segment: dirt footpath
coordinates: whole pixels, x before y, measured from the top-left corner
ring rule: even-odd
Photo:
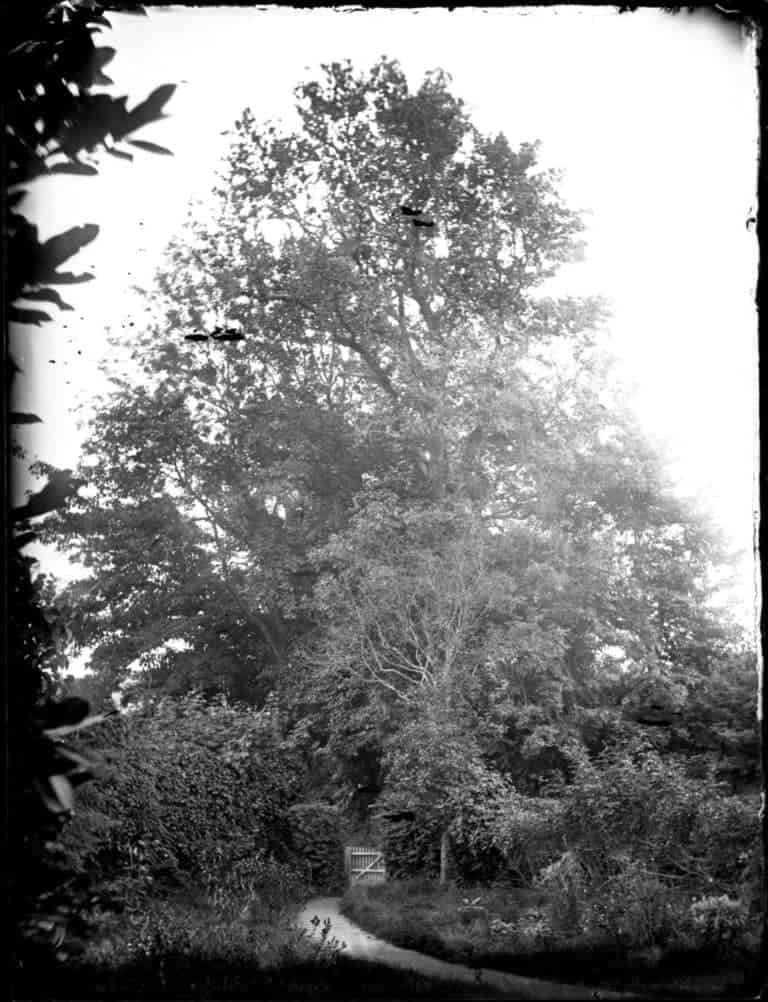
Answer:
[[[328,918],[331,922],[330,936],[346,944],[345,950],[350,956],[377,962],[390,967],[408,969],[433,978],[464,982],[481,987],[485,986],[504,993],[508,998],[517,1000],[572,999],[628,999],[632,996],[609,990],[550,982],[487,969],[476,969],[465,965],[446,962],[415,951],[397,947],[366,932],[340,913],[340,898],[324,897],[310,900],[297,919],[298,925],[318,935],[320,926],[314,926],[311,921],[316,916],[322,924]]]

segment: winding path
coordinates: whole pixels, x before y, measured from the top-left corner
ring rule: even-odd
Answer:
[[[391,967],[408,969],[429,977],[487,986],[503,992],[515,1000],[574,999],[630,999],[634,996],[604,989],[594,989],[587,986],[569,985],[521,976],[485,968],[477,969],[461,964],[451,963],[434,958],[416,951],[397,947],[366,932],[341,914],[339,897],[320,897],[309,901],[297,918],[299,926],[313,932],[317,927],[311,922],[315,916],[322,922],[329,918],[331,922],[330,936],[346,943],[346,951],[350,956],[370,960]]]

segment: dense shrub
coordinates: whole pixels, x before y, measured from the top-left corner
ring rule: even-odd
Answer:
[[[477,792],[487,774],[477,748],[452,718],[448,706],[426,700],[412,720],[402,728],[385,755],[386,781],[384,794],[379,798],[374,815],[381,832],[390,875],[403,878],[423,872],[431,875],[439,873],[441,839],[454,825],[463,805],[479,799]]]
[[[611,941],[623,951],[645,951],[646,959],[668,949],[700,949],[744,939],[751,904],[753,912],[759,885],[759,825],[757,803],[748,797],[728,795],[710,778],[692,778],[678,761],[662,756],[641,739],[608,748],[593,762],[582,761],[571,786],[565,788],[559,832],[568,850],[557,862],[541,870],[536,882],[551,892],[550,916],[554,930],[564,934],[581,932],[600,941]],[[697,892],[713,905],[691,909],[691,894]]]
[[[590,930],[628,950],[644,949],[655,946],[668,947],[675,943],[677,932],[683,919],[686,905],[684,899],[669,882],[648,871],[639,863],[628,860],[622,869],[593,891],[584,906],[585,923]]]
[[[710,895],[695,899],[690,905],[684,926],[685,932],[692,932],[694,939],[718,951],[743,945],[750,926],[750,911],[747,903],[742,899],[722,895],[714,896]]]
[[[503,817],[514,794],[509,785],[502,777],[487,770],[475,770],[473,789],[463,788],[454,796],[455,814],[449,829],[451,841],[451,854],[457,877],[464,883],[488,883],[506,877],[509,871],[509,856],[503,843],[497,836],[501,829]]]
[[[662,756],[643,741],[638,740],[609,749],[593,763],[583,762],[564,798],[562,834],[567,844],[575,849],[593,879],[610,876],[621,867],[620,860],[626,855],[663,876],[687,880],[692,886],[715,883],[725,887],[755,878],[760,842],[757,798],[730,796],[712,780],[690,778],[681,764]]]
[[[552,799],[522,796],[502,777],[474,763],[469,763],[464,781],[447,790],[440,811],[431,810],[427,803],[416,804],[410,789],[397,789],[381,799],[377,809],[389,874],[396,879],[405,879],[422,874],[433,877],[439,873],[441,836],[446,829],[450,838],[451,875],[463,883],[490,883],[496,881],[512,881],[518,884],[528,884],[540,868],[556,858],[562,846],[559,803]]]
[[[334,805],[323,803],[296,803],[289,808],[288,816],[293,845],[306,864],[306,874],[311,884],[328,892],[341,891],[344,881],[343,845],[341,835],[341,818],[338,810]]]
[[[506,795],[494,819],[491,829],[492,844],[503,856],[506,872],[521,885],[530,885],[540,870],[557,859],[562,850],[562,804],[554,799],[524,796],[516,793]]]
[[[262,850],[258,850],[234,862],[228,862],[218,870],[209,871],[206,883],[206,901],[219,912],[229,919],[239,918],[255,926],[265,923],[274,925],[287,920],[308,897],[310,890],[301,867],[275,859],[273,855]]]
[[[447,834],[450,848],[449,875],[463,883],[486,883],[512,877],[525,880],[534,872],[527,857],[532,854],[539,863],[538,846],[533,845],[530,822],[538,822],[543,833],[551,820],[551,811],[543,806],[546,802],[520,796],[508,780],[488,766],[477,744],[460,729],[444,707],[429,706],[424,717],[402,730],[387,757],[388,776],[384,795],[378,800],[375,816],[383,836],[383,844],[390,876],[403,879],[420,874],[435,876],[439,873],[441,839]],[[544,854],[553,857],[550,847]]]
[[[748,883],[758,888],[760,884],[762,858],[759,813],[759,795],[718,795],[717,791],[700,790],[702,795],[698,805],[696,821],[693,829],[690,850],[693,857],[698,859],[715,881],[721,881],[731,884]]]
[[[293,854],[287,810],[299,786],[291,752],[273,730],[270,720],[256,711],[193,695],[176,700],[166,699],[147,701],[114,721],[105,734],[93,739],[102,769],[102,782],[86,790],[77,816],[66,835],[65,846],[76,868],[97,873],[103,884],[128,901],[149,892],[159,884],[173,885],[190,878],[219,879],[222,873],[264,848],[284,860]]]
[[[438,876],[440,864],[440,844],[442,825],[439,819],[428,817],[413,807],[409,796],[389,796],[385,803],[379,805],[376,817],[382,833],[382,846],[386,861],[388,878],[403,880],[420,875],[433,879]]]

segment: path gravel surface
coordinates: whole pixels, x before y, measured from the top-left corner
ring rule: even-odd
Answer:
[[[352,957],[367,959],[391,967],[408,969],[430,977],[487,986],[504,993],[507,998],[516,1000],[573,999],[631,999],[630,995],[608,990],[530,978],[484,968],[480,969],[440,960],[413,950],[397,947],[368,933],[341,914],[339,897],[320,897],[310,900],[298,917],[298,925],[318,935],[321,925],[313,925],[312,919],[316,917],[323,923],[328,918],[331,922],[330,937],[345,943],[345,952]]]

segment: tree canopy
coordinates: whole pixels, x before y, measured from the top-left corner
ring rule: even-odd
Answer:
[[[726,664],[745,664],[735,629],[708,602],[725,549],[698,514],[679,500],[615,385],[599,336],[608,314],[600,300],[549,296],[544,282],[581,253],[582,220],[561,202],[556,173],[539,167],[535,142],[514,150],[503,135],[487,136],[474,127],[444,72],[431,72],[414,92],[397,63],[384,59],[366,73],[336,62],[296,91],[299,128],[290,133],[243,111],[209,218],[195,218],[171,245],[150,297],[153,319],[135,342],[136,379],[118,381],[96,410],[79,475],[91,486],[48,529],[94,572],[67,590],[78,643],[95,646],[91,665],[110,687],[129,678],[128,665],[140,664],[146,685],[175,693],[200,688],[257,703],[278,691],[290,716],[311,716],[311,741],[337,764],[336,781],[383,776],[389,743],[443,706],[462,716],[487,763],[536,789],[574,770],[582,747],[596,746],[623,720],[684,729],[681,715]]]

